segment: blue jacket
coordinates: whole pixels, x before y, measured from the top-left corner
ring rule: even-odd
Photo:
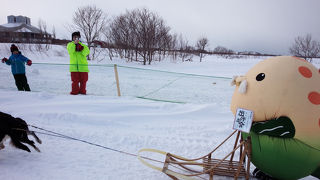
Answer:
[[[12,54],[6,62],[7,65],[11,65],[11,70],[13,75],[18,74],[25,74],[25,65],[28,60],[28,58],[27,58],[21,54],[21,52],[18,53],[20,54]]]

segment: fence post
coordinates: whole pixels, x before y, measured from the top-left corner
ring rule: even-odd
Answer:
[[[117,66],[118,65],[114,64],[114,68],[115,76],[117,87],[117,91],[119,98],[121,96],[119,83],[119,79],[118,75]]]

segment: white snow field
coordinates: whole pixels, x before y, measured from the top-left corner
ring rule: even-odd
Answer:
[[[43,143],[36,145],[40,148],[41,154],[32,149],[30,153],[12,147],[6,142],[6,148],[0,151],[0,180],[7,180],[101,180],[170,180],[168,176],[145,166],[135,156],[141,148],[153,148],[190,158],[195,158],[205,155],[224,140],[227,136],[233,132],[232,126],[234,117],[229,109],[233,88],[229,85],[233,75],[245,74],[247,70],[264,58],[227,59],[215,56],[208,56],[200,63],[196,57],[193,62],[186,62],[174,61],[169,59],[144,66],[139,63],[131,63],[115,58],[112,62],[108,59],[90,62],[89,80],[87,86],[88,95],[69,95],[71,83],[68,67],[69,59],[64,46],[53,46],[51,50],[45,54],[32,53],[26,48],[21,51],[35,63],[30,67],[26,67],[28,81],[32,92],[20,92],[16,89],[10,67],[4,64],[0,63],[0,110],[16,117],[21,117],[29,124],[106,147],[112,150],[77,141],[41,134],[39,129],[31,128],[36,131]],[[234,142],[234,137],[215,153],[220,158],[228,154],[232,149]],[[120,83],[121,97],[118,97],[114,75],[113,64],[118,64]],[[8,50],[9,44],[0,44],[0,58],[10,56]],[[164,161],[164,157],[157,157],[159,161]],[[223,176],[216,179],[231,179]],[[316,179],[309,176],[303,179]]]

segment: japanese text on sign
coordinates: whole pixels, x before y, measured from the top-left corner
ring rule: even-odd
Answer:
[[[253,111],[248,110],[244,109],[238,108],[236,113],[234,122],[233,129],[248,133],[250,132],[251,127],[253,119]]]

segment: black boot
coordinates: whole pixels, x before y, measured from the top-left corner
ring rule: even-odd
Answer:
[[[275,179],[261,171],[261,170],[257,168],[252,172],[254,173],[252,173],[255,178],[262,180],[277,180]]]

